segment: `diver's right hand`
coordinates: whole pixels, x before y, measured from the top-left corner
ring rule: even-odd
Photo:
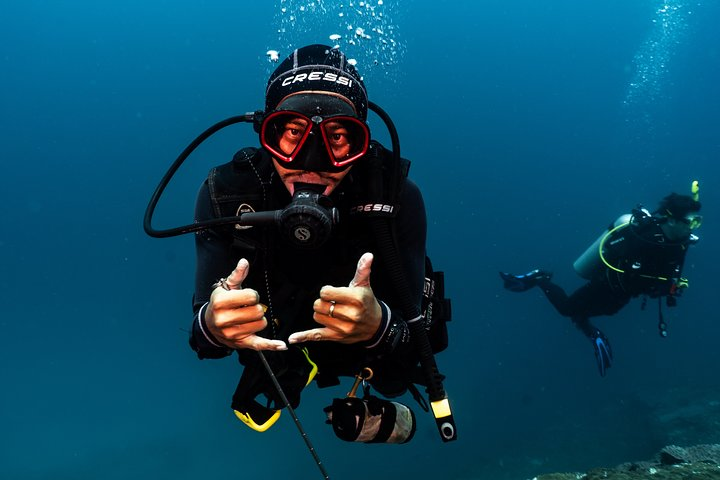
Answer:
[[[613,358],[610,343],[606,336],[599,329],[595,329],[590,338],[593,343],[594,350],[599,372],[602,377],[606,376],[607,369],[611,367]]]
[[[238,263],[235,269],[225,280],[226,289],[223,285],[217,286],[212,293],[205,314],[205,323],[212,335],[220,342],[233,349],[275,350],[286,350],[287,346],[283,341],[268,339],[255,334],[267,327],[267,321],[264,315],[266,309],[259,301],[259,295],[257,291],[247,288],[243,289],[242,284],[249,271],[249,262],[243,258]]]

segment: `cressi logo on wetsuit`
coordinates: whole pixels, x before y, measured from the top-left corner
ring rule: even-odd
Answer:
[[[394,205],[381,204],[377,203],[376,204],[370,203],[368,204],[358,205],[351,208],[351,213],[364,212],[374,212],[393,213],[394,209]]]

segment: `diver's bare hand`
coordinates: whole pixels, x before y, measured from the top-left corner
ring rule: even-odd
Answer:
[[[287,346],[283,341],[267,339],[255,334],[267,326],[267,321],[264,315],[264,306],[260,304],[258,292],[249,288],[242,288],[242,283],[246,278],[249,271],[249,262],[243,258],[238,263],[235,269],[225,280],[228,290],[221,286],[216,287],[213,291],[205,314],[205,321],[208,328],[217,340],[229,347],[235,349],[274,350],[286,350]]]
[[[372,338],[380,326],[382,319],[382,309],[374,294],[370,285],[370,276],[373,257],[372,253],[365,253],[358,262],[355,275],[348,287],[342,287],[324,286],[320,291],[320,298],[314,302],[314,320],[324,327],[293,333],[288,339],[291,344],[309,341],[329,340],[349,344],[368,340]]]

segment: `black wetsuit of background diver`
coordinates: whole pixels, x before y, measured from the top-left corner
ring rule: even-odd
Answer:
[[[590,318],[605,315],[610,316],[619,312],[631,299],[632,295],[616,287],[611,286],[606,277],[602,276],[585,284],[568,296],[564,289],[547,279],[537,283],[551,303],[562,316],[569,317],[572,321],[587,337],[592,338],[597,329],[590,322]]]

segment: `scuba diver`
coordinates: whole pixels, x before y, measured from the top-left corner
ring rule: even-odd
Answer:
[[[337,385],[344,376],[356,378],[350,394],[326,407],[327,421],[342,440],[371,443],[405,443],[413,437],[416,419],[410,407],[372,394],[370,389],[390,399],[410,391],[426,411],[429,406],[414,384],[425,386],[443,442],[457,438],[454,422],[433,354],[446,348],[450,305],[444,294],[442,272],[434,272],[426,253],[426,213],[420,190],[407,176],[410,162],[400,157],[397,134],[387,114],[368,99],[364,84],[353,64],[336,48],[315,44],[298,49],[280,63],[267,82],[264,111],[247,114],[242,121],[253,122],[262,148],[243,148],[228,163],[212,168],[197,194],[194,224],[162,232],[149,226],[154,203],[147,207],[145,229],[150,235],[163,237],[195,231],[196,270],[190,345],[200,359],[219,359],[236,352],[244,369],[231,403],[236,417],[257,432],[269,429],[287,406],[293,416],[303,389],[313,381],[320,387]],[[392,151],[371,139],[367,118],[369,109],[379,115],[390,131]],[[227,124],[217,124],[188,147],[186,157],[200,142]],[[167,181],[181,161],[176,162],[166,176]],[[362,384],[362,399],[354,396]]]
[[[659,332],[662,337],[667,336],[667,327],[662,315],[662,298],[669,307],[675,306],[677,298],[689,284],[681,275],[688,247],[699,240],[693,232],[701,223],[698,181],[692,183],[692,195],[670,194],[662,199],[657,210],[651,213],[641,206],[618,218],[574,263],[575,271],[588,282],[568,296],[562,288],[551,281],[552,273],[538,269],[520,275],[500,272],[505,289],[515,292],[523,292],[538,286],[559,313],[571,319],[573,323],[592,343],[600,375],[604,377],[612,364],[613,357],[610,343],[602,331],[591,323],[590,317],[617,314],[633,297],[644,296],[643,309],[648,297],[658,299],[659,311]]]

